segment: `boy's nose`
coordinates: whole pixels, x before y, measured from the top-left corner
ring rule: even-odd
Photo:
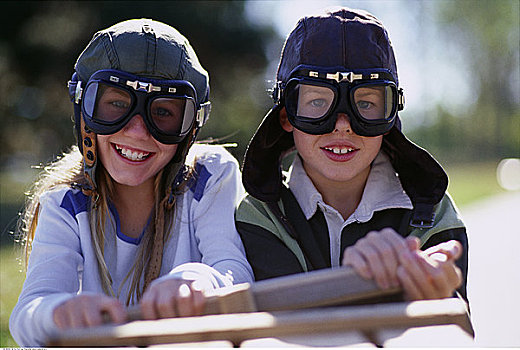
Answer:
[[[348,133],[351,132],[350,117],[345,113],[338,113],[334,131],[338,131],[339,132],[343,131]]]

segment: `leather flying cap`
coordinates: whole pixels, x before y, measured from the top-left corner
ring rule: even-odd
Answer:
[[[86,82],[94,72],[104,69],[113,69],[127,72],[139,76],[158,79],[181,80],[189,81],[195,88],[197,93],[197,102],[200,104],[207,101],[209,90],[209,76],[200,63],[188,40],[173,27],[151,19],[132,19],[115,24],[108,28],[97,32],[76,61],[75,70],[79,76],[79,80]]]
[[[340,71],[360,69],[382,68],[388,69],[398,83],[396,62],[392,46],[387,32],[380,21],[366,11],[341,8],[324,14],[301,18],[288,37],[284,45],[277,73],[277,82],[286,83],[294,69],[301,65]],[[279,112],[285,106],[281,103],[275,105],[266,115],[251,140],[245,154],[242,179],[247,193],[264,202],[278,202],[282,187],[281,160],[294,146],[293,136],[282,129],[279,120]],[[402,134],[400,121],[397,116],[394,126],[383,138],[382,148],[387,152],[396,171],[399,175],[405,190],[415,205],[430,208],[441,200],[447,187],[448,179],[443,169],[428,152],[414,144]]]
[[[321,67],[335,67],[352,70],[358,69],[383,68],[389,69],[397,82],[397,69],[393,49],[387,32],[380,21],[368,12],[360,10],[352,10],[343,8],[337,11],[328,13],[320,16],[305,17],[300,20],[285,42],[277,74],[277,81],[287,82],[291,71],[299,65],[307,65]]]

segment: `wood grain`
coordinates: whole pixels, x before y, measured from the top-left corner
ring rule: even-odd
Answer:
[[[397,303],[319,308],[291,311],[261,312],[215,315],[146,321],[136,321],[121,325],[107,325],[93,328],[62,331],[55,334],[48,340],[47,346],[82,347],[91,346],[148,346],[154,344],[160,344],[227,340],[238,346],[242,341],[249,339],[294,335],[307,335],[349,331],[354,330],[376,332],[389,328],[402,328],[435,325],[456,324],[469,334],[473,333],[464,302],[456,297],[448,299]]]

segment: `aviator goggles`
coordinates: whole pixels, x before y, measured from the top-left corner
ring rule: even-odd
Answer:
[[[83,88],[78,80],[75,87],[75,103],[81,104],[81,110],[86,126],[97,134],[112,134],[118,132],[137,114],[141,115],[151,135],[158,141],[165,144],[174,144],[182,142],[196,123],[196,127],[200,127],[205,123],[210,111],[210,101],[198,106],[196,92],[194,88],[188,81],[176,80],[148,79],[117,70],[100,70],[93,74]]]
[[[276,104],[284,104],[290,123],[298,129],[306,133],[317,135],[325,134],[334,131],[338,113],[346,113],[349,117],[350,124],[354,132],[361,136],[377,136],[388,132],[394,124],[398,111],[403,109],[404,105],[403,90],[398,88],[392,75],[389,70],[381,69],[360,70],[330,73],[300,66],[291,74],[291,78],[286,83],[278,82],[273,95]]]

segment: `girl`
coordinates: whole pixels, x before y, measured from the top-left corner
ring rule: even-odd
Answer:
[[[201,66],[187,39],[170,26],[151,20],[142,19],[125,21],[97,33],[78,58],[68,89],[74,106],[75,128],[78,146],[45,169],[36,185],[24,213],[21,229],[29,258],[26,279],[22,292],[10,318],[11,334],[21,347],[43,345],[46,337],[57,328],[88,327],[101,324],[105,313],[115,322],[125,322],[125,306],[139,304],[145,319],[200,314],[204,304],[202,290],[251,281],[253,276],[233,221],[236,204],[243,192],[236,160],[220,146],[192,145],[198,132],[207,119],[210,111],[208,74]]]

